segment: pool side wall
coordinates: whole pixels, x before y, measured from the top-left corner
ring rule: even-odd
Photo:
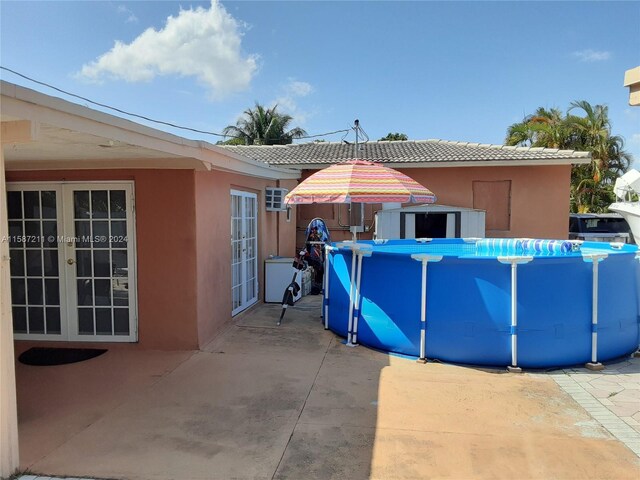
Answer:
[[[438,263],[429,263],[427,281],[426,357],[450,362],[492,366],[511,365],[511,267],[494,258],[445,256]],[[543,368],[581,364],[591,360],[592,318],[592,264],[579,256],[555,256],[551,257],[535,257],[530,263],[518,266],[518,366]],[[358,342],[373,348],[417,357],[420,351],[421,307],[421,264],[409,256],[374,251],[373,256],[363,258],[361,292],[362,298],[358,330]],[[598,361],[607,361],[632,352],[637,348],[639,335],[639,311],[640,263],[630,254],[611,254],[599,264]],[[332,253],[332,268],[329,273],[330,297],[329,327],[341,336],[347,336],[351,259],[351,251],[339,250]]]

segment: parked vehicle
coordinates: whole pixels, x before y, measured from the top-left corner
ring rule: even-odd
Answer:
[[[616,213],[594,214],[570,214],[569,231],[569,239],[573,239],[589,241],[612,242],[635,243],[635,242],[628,223],[621,215]]]

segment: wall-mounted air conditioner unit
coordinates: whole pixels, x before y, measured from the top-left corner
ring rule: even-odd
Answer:
[[[265,192],[266,210],[269,211],[283,211],[288,210],[284,202],[285,197],[289,190],[283,188],[267,187]]]

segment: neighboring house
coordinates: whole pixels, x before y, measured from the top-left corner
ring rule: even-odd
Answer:
[[[384,163],[405,173],[433,191],[439,204],[486,210],[486,232],[488,237],[522,237],[567,238],[568,229],[571,166],[575,164],[590,163],[590,153],[544,148],[517,147],[436,140],[419,141],[383,141],[360,144],[356,153],[354,145],[324,142],[281,146],[224,146],[225,150],[276,167],[288,167],[302,170],[302,178],[306,178],[314,172],[331,164],[351,159],[357,154],[357,158]],[[326,220],[334,239],[351,238],[346,225],[348,218],[347,206],[313,204],[298,206],[298,231],[302,231],[310,219],[318,215]],[[381,205],[366,206],[365,220],[373,226],[373,214]],[[371,232],[359,238],[370,238]],[[304,240],[298,235],[298,244]]]

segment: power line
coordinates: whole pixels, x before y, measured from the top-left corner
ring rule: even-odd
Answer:
[[[243,138],[238,136],[229,135],[187,127],[169,122],[155,119],[142,115],[126,111],[109,105],[94,101],[88,98],[70,92],[54,86],[45,82],[39,81],[35,79],[11,69],[0,65],[0,69],[4,70],[39,85],[49,88],[66,95],[82,100],[91,104],[115,111],[125,115],[141,119],[154,123],[163,125],[178,129],[225,138]],[[298,137],[298,139],[316,138],[350,131],[350,129],[343,129],[331,132],[313,135]]]
[[[331,132],[321,134],[304,136],[298,137],[295,139],[303,139],[320,137],[340,133],[347,133],[351,131],[351,129],[340,129],[342,130],[338,130]]]

